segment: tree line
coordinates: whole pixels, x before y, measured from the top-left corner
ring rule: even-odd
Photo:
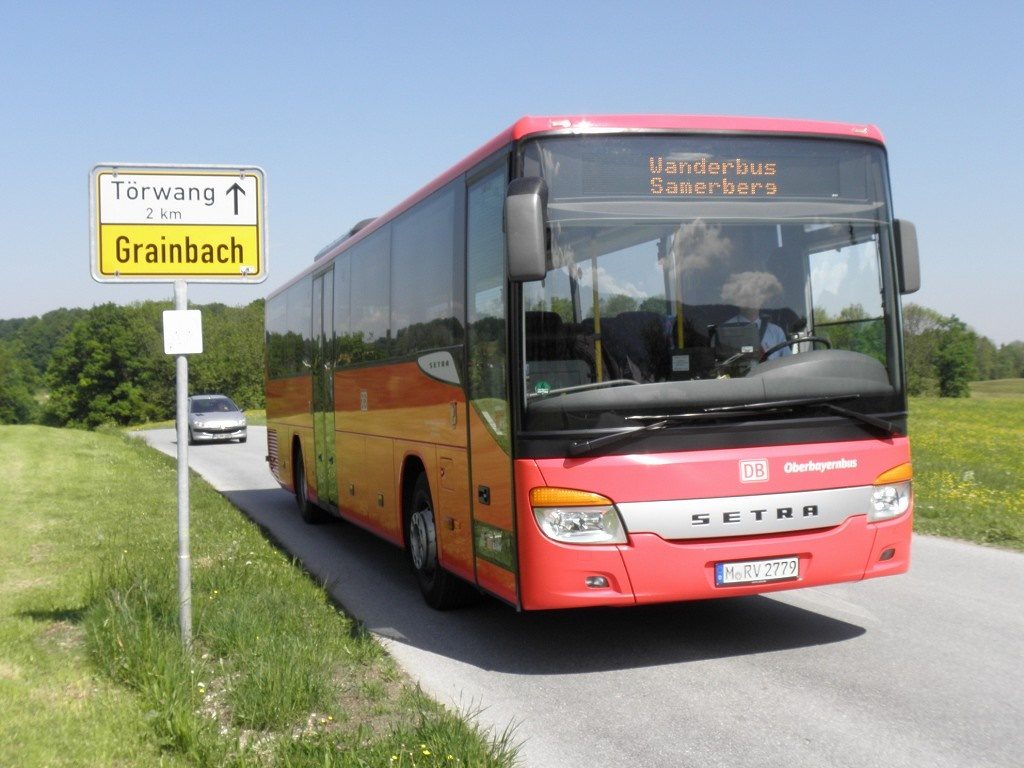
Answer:
[[[908,393],[917,396],[968,397],[970,381],[1016,378],[1024,378],[1024,341],[1015,341],[997,347],[988,337],[980,336],[955,315],[945,316],[933,310],[914,304],[904,306],[903,317]]]
[[[128,305],[104,304],[88,309],[61,309],[29,319],[0,320],[0,423],[38,423],[91,429],[104,424],[127,425],[175,418],[175,358],[163,352],[163,310],[174,309],[171,302],[150,302]],[[216,303],[195,307],[202,311],[203,354],[189,356],[189,387],[192,392],[216,392],[228,394],[244,410],[264,407],[263,374],[263,326],[264,304],[262,298],[240,308]]]
[[[162,311],[173,308],[170,302],[146,302],[127,305],[104,304],[88,309],[59,309],[35,318],[0,320],[0,423],[31,423],[88,428],[107,424],[127,425],[175,418],[175,358],[164,353]],[[955,316],[947,316],[912,303],[903,308],[908,391],[914,396],[968,397],[970,381],[1024,377],[1024,340],[998,346],[978,334]],[[244,410],[264,408],[264,301],[259,299],[242,308],[210,303],[202,306],[204,353],[189,357],[190,391],[228,393]]]

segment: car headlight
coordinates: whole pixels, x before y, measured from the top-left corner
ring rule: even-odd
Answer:
[[[912,498],[912,466],[909,462],[893,468],[882,474],[875,480],[868,517],[869,522],[876,522],[893,519],[900,516],[909,510]]]
[[[545,535],[556,541],[575,544],[593,544],[626,543],[626,533],[616,508],[611,500],[599,494],[569,489],[549,487],[541,487],[530,490],[530,501],[537,524]]]

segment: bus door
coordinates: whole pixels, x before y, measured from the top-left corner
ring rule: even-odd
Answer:
[[[333,271],[329,270],[313,277],[313,301],[312,398],[315,468],[318,497],[321,503],[328,503],[336,507],[338,503],[335,439],[334,368]]]
[[[516,535],[512,476],[508,355],[508,304],[503,223],[503,206],[507,183],[507,173],[503,165],[471,182],[468,188],[467,242],[468,414],[470,450],[470,494],[473,513],[474,562],[478,585],[518,606]]]

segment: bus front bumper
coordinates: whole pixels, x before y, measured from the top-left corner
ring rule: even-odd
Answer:
[[[631,534],[626,545],[587,546],[561,544],[546,538],[535,526],[523,526],[520,532],[524,555],[520,574],[521,604],[526,611],[593,606],[623,606],[740,596],[860,580],[906,572],[909,566],[913,510],[894,520],[869,524],[866,516],[854,516],[834,528],[739,540],[731,539],[669,541],[650,533]],[[724,585],[716,585],[716,567],[720,564],[738,564],[795,558],[798,564],[797,576],[783,579]]]

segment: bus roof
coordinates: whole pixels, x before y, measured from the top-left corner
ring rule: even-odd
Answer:
[[[368,236],[401,213],[440,188],[485,160],[493,153],[512,143],[534,135],[577,135],[611,133],[652,132],[707,134],[770,134],[811,137],[858,139],[883,143],[882,133],[875,125],[779,118],[685,115],[562,115],[558,116],[524,116],[425,186],[381,216],[364,222],[320,251],[316,256],[317,261]],[[315,263],[272,294],[279,293],[315,267]]]
[[[540,117],[526,116],[517,121],[507,132],[509,140],[518,140],[533,134],[562,132],[574,134],[639,131],[693,133],[745,133],[790,134],[867,139],[883,142],[881,132],[874,125],[773,118],[689,115],[579,115],[573,116]]]

